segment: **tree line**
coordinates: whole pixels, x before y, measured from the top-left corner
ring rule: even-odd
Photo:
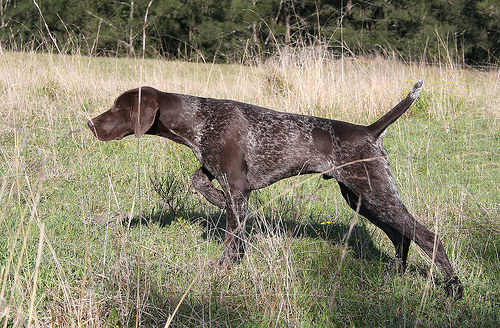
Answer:
[[[143,28],[146,36],[145,56],[225,62],[234,62],[244,60],[260,60],[286,47],[304,47],[319,48],[333,55],[376,55],[392,56],[411,61],[451,61],[470,65],[500,62],[500,1],[496,0],[358,0],[153,0],[114,0],[0,0],[0,42],[3,49],[20,50],[41,49],[94,55],[137,56],[142,55]]]

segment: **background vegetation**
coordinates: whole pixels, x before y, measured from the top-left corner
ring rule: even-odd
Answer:
[[[172,327],[340,327],[351,326],[390,327],[499,327],[500,241],[500,87],[498,71],[478,72],[445,65],[430,67],[418,64],[405,64],[384,59],[326,60],[300,52],[285,58],[277,57],[257,66],[223,65],[171,61],[5,52],[0,55],[0,157],[0,324],[4,327],[164,327],[170,318]],[[187,148],[154,136],[103,143],[96,140],[85,126],[86,120],[107,109],[120,92],[144,83],[168,91],[235,99],[280,110],[365,123],[372,122],[400,100],[420,77],[426,81],[421,97],[412,109],[389,129],[385,142],[399,187],[408,207],[425,225],[439,232],[452,263],[465,286],[465,296],[460,302],[444,297],[442,278],[418,247],[411,247],[408,272],[401,276],[392,271],[393,249],[385,235],[362,218],[357,218],[345,204],[335,183],[313,176],[288,179],[255,193],[251,200],[247,252],[241,262],[226,272],[213,265],[222,251],[224,215],[191,189],[189,176],[199,165]],[[351,225],[355,228],[347,244],[344,238]]]
[[[308,46],[337,55],[352,55],[375,54],[399,58],[405,61],[450,61],[472,65],[498,62],[500,53],[500,5],[497,0],[420,0],[400,1],[372,0],[368,1],[346,0],[170,0],[151,2],[147,27],[147,54],[151,57],[159,57],[224,62],[244,62],[261,60],[288,47]],[[54,48],[54,40],[67,46],[59,50],[68,53],[76,51],[88,55],[140,55],[143,20],[149,0],[110,1],[96,0],[87,1],[73,0],[2,0],[0,4],[0,40],[4,48],[16,50]]]
[[[139,59],[145,12],[149,2],[55,1],[0,0],[0,100],[0,327],[356,327],[500,327],[500,72],[495,66],[479,72],[463,63],[498,63],[498,5],[496,1],[349,1],[342,2],[306,1],[155,1],[151,5],[146,26],[146,59]],[[199,166],[189,149],[158,137],[129,138],[105,143],[94,139],[85,121],[106,110],[121,92],[139,85],[150,85],[162,90],[210,97],[234,99],[279,110],[368,124],[393,107],[418,79],[426,81],[418,102],[389,129],[384,141],[404,203],[424,224],[440,234],[451,261],[465,287],[464,299],[457,301],[444,297],[443,278],[417,246],[410,248],[409,269],[403,276],[393,273],[393,249],[385,234],[346,207],[336,184],[314,175],[287,179],[251,195],[246,256],[234,267],[223,272],[214,264],[222,252],[225,216],[190,188],[190,175]]]

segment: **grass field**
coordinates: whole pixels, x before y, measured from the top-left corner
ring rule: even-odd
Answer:
[[[478,72],[449,65],[431,66],[399,63],[382,59],[331,60],[301,55],[289,58],[277,58],[259,66],[218,65],[156,60],[138,60],[5,52],[0,54],[0,327],[162,327],[166,324],[176,327],[499,327],[500,319],[500,72]],[[105,143],[97,141],[86,127],[86,120],[106,110],[121,92],[139,85],[150,85],[162,90],[218,98],[230,98],[279,110],[339,119],[364,124],[372,122],[398,102],[418,79],[424,79],[424,89],[418,102],[390,128],[384,140],[399,188],[409,210],[431,229],[439,233],[451,261],[465,287],[464,299],[457,301],[444,297],[443,278],[417,246],[411,246],[408,271],[402,276],[392,272],[393,248],[386,236],[363,218],[355,216],[343,201],[336,183],[309,176],[287,179],[253,194],[251,199],[247,251],[243,259],[229,271],[219,271],[214,264],[222,250],[224,214],[191,189],[189,176],[199,166],[188,148],[158,137],[129,138]],[[356,224],[344,253],[344,238],[352,222]]]

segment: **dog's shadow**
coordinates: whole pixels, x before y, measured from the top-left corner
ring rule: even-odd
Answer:
[[[345,238],[350,228],[345,219],[337,220],[322,215],[318,217],[302,218],[297,214],[298,202],[311,201],[310,195],[304,195],[297,197],[282,199],[278,208],[273,210],[266,207],[264,198],[258,193],[253,195],[251,202],[256,208],[263,209],[250,214],[246,222],[246,231],[250,241],[255,234],[275,236],[287,236],[293,238],[309,238],[329,241],[343,247]],[[146,222],[159,224],[161,226],[168,226],[177,220],[183,219],[199,224],[203,227],[203,238],[220,242],[224,241],[226,218],[224,212],[209,205],[201,198],[191,197],[190,188],[182,188],[187,184],[174,175],[162,175],[155,173],[150,177],[151,185],[160,197],[161,202],[156,204],[149,213],[144,216]],[[386,263],[392,263],[393,259],[375,245],[371,231],[365,225],[364,219],[359,219],[348,239],[348,246],[356,258],[382,261]],[[132,219],[131,225],[139,223],[138,217]],[[322,188],[319,184],[317,189]]]
[[[324,240],[343,247],[351,225],[328,220],[304,219],[299,220],[283,219],[276,219],[269,216],[260,214],[249,217],[246,222],[246,234],[250,239],[257,234],[275,236],[286,236],[292,238],[306,238]],[[156,207],[143,217],[147,224],[157,224],[163,227],[168,226],[181,218],[200,225],[203,229],[202,238],[223,243],[225,234],[226,217],[224,211],[213,211],[201,212],[187,209],[176,211],[163,207]],[[348,246],[355,258],[376,261],[381,261],[385,264],[392,264],[394,259],[379,249],[373,239],[372,232],[366,226],[361,218],[354,226],[348,239]],[[135,226],[139,221],[139,217],[134,217],[130,224]]]

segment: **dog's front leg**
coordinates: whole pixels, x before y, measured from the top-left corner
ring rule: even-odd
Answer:
[[[246,213],[249,195],[249,193],[233,192],[226,196],[226,226],[223,252],[219,260],[219,265],[226,266],[231,264],[241,258],[244,252],[244,240],[246,217]]]
[[[248,200],[248,192],[244,193],[239,191],[230,191],[225,193],[215,187],[212,183],[214,176],[203,166],[195,171],[192,177],[192,181],[194,188],[198,191],[212,204],[226,211],[226,224],[224,246],[224,251],[218,263],[222,266],[229,265],[236,260],[241,257],[244,251],[243,242],[246,211]],[[227,186],[226,189],[232,190],[234,189]]]
[[[222,209],[226,209],[226,203],[224,195],[222,191],[218,189],[212,184],[212,180],[214,180],[214,176],[203,166],[196,170],[192,176],[192,181],[193,187],[205,197],[209,202],[218,207]]]

